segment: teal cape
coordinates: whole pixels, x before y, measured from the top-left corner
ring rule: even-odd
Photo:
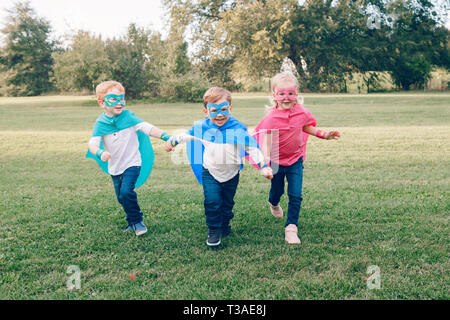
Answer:
[[[254,162],[248,155],[242,147],[243,146],[256,147],[260,149],[255,139],[249,135],[247,127],[231,115],[229,119],[223,126],[217,126],[207,117],[194,123],[194,124],[186,133],[199,139],[221,144],[237,144],[241,146],[240,152],[240,156],[250,158],[251,162]],[[193,172],[198,182],[202,185],[203,156],[205,148],[200,140],[191,140],[186,142],[187,157]],[[244,165],[241,164],[241,170]]]
[[[98,117],[94,126],[92,137],[95,137],[110,134],[126,129],[144,121],[139,118],[132,112],[128,110],[123,110],[119,116],[115,117],[107,117],[104,113]],[[144,184],[151,172],[154,160],[154,153],[149,136],[137,130],[139,145],[139,150],[141,157],[141,169],[136,184],[136,188],[137,188]],[[103,162],[95,155],[88,150],[86,157],[94,159],[105,173],[109,174],[108,169],[108,162]],[[100,143],[100,148],[103,149],[103,142]]]

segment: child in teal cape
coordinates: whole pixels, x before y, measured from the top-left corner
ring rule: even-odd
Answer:
[[[143,215],[138,204],[137,195],[134,189],[142,185],[148,178],[153,167],[154,154],[149,136],[155,137],[167,141],[170,137],[167,133],[137,117],[133,112],[126,110],[125,89],[118,81],[107,81],[99,84],[96,89],[97,101],[99,105],[105,112],[97,118],[88,146],[89,150],[86,157],[96,160],[102,170],[111,175],[114,184],[117,200],[122,206],[126,214],[127,225],[123,232],[133,230],[137,236],[146,233],[147,229],[143,222]]]

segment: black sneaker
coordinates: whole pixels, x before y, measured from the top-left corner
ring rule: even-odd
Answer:
[[[221,241],[221,229],[214,229],[208,228],[208,237],[206,243],[208,246],[213,247],[220,245]]]
[[[227,226],[221,228],[221,237],[224,238],[230,235],[231,233],[231,226],[227,225]]]

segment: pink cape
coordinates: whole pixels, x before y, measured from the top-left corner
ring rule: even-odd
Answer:
[[[280,110],[276,108],[272,109],[261,121],[256,127],[252,135],[257,141],[259,146],[263,148],[267,134],[272,133],[272,144],[270,160],[284,166],[293,164],[302,156],[305,161],[306,143],[309,135],[303,131],[303,127],[307,125],[316,126],[316,120],[306,108],[300,105],[296,104],[290,109],[284,110]]]

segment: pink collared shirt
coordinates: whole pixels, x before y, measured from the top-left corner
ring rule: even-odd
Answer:
[[[299,158],[303,156],[303,161],[305,160],[306,144],[309,135],[303,131],[303,127],[309,125],[316,126],[316,120],[306,108],[300,105],[296,104],[290,109],[285,110],[274,108],[268,113],[255,128],[254,135],[260,147],[264,142],[265,133],[272,133],[272,141],[271,158],[270,160],[280,165],[287,166],[291,165],[296,162]]]

